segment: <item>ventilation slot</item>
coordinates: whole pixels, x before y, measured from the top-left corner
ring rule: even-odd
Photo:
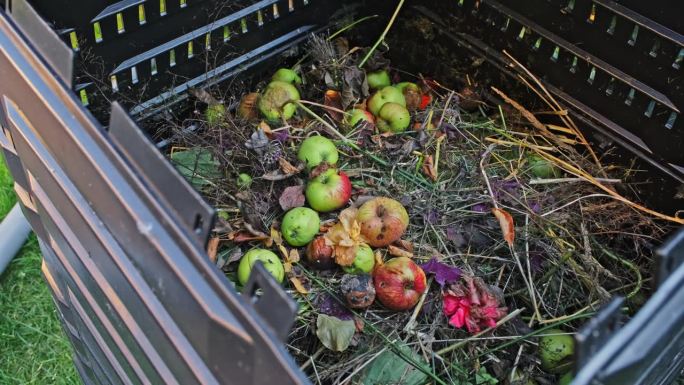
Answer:
[[[138,78],[137,69],[134,65],[132,68],[131,66],[131,76],[132,82],[133,84],[137,84],[139,80]]]
[[[666,128],[671,129],[673,128],[677,118],[678,114],[675,112],[671,112],[669,117],[665,125]]]
[[[159,7],[160,16],[165,16],[167,13],[166,0],[160,0]]]
[[[634,46],[636,43],[639,32],[639,26],[637,25],[635,25],[632,32],[629,41],[628,39],[628,43],[630,46]]]
[[[71,31],[69,34],[69,37],[72,49],[75,51],[79,51],[80,47],[79,46],[78,37],[75,31]]]
[[[174,67],[176,64],[176,58],[175,49],[171,49],[169,52],[169,65],[170,67]]]
[[[124,23],[123,14],[119,12],[119,13],[116,14],[117,31],[120,35],[121,34],[125,32],[125,27]]]
[[[156,58],[152,58],[150,61],[150,65],[151,75],[153,76],[157,74],[158,72],[156,60]]]
[[[146,23],[146,19],[145,10],[144,4],[140,4],[138,7],[138,20],[140,25],[144,25]]]
[[[654,115],[653,114],[655,107],[656,102],[653,100],[651,100],[648,105],[647,109],[644,114],[646,117],[650,118]]]
[[[81,102],[83,106],[88,106],[89,104],[88,96],[86,90],[87,89],[81,89],[79,92]]]
[[[180,0],[180,8],[184,8],[187,7],[187,0]]]
[[[103,37],[100,23],[99,22],[95,22],[93,25],[95,41],[98,43],[102,41],[103,41]]]
[[[114,92],[118,92],[119,89],[118,86],[117,76],[116,75],[112,75],[110,78],[112,91]]]

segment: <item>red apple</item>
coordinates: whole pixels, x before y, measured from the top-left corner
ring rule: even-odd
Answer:
[[[335,261],[333,255],[334,251],[333,247],[327,244],[324,236],[318,236],[307,245],[306,254],[307,260],[310,266],[318,270],[325,270],[332,269],[335,265]]]
[[[409,218],[406,209],[397,201],[393,199],[384,197],[380,197],[371,200],[363,204],[359,209],[357,215],[357,220],[361,227],[361,232],[368,241],[369,245],[373,247],[384,247],[400,239],[408,227]]]
[[[309,181],[305,191],[306,198],[310,206],[315,210],[321,212],[327,212],[335,210],[347,204],[351,197],[352,187],[350,180],[346,174],[333,168],[329,168]]]
[[[426,277],[424,271],[409,258],[405,257],[398,257],[390,260],[384,264],[377,267],[373,272],[373,278],[377,299],[387,308],[398,311],[409,310],[415,306],[426,289]]]

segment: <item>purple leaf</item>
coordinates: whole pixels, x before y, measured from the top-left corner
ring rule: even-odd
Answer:
[[[342,320],[349,320],[353,319],[353,315],[343,304],[333,297],[327,294],[325,294],[319,297],[318,305],[320,313],[335,317]]]
[[[440,214],[435,210],[429,210],[428,212],[424,214],[424,219],[427,223],[435,225],[440,219]]]
[[[430,273],[434,274],[436,282],[442,287],[446,284],[455,282],[459,280],[461,275],[461,271],[459,268],[448,265],[438,261],[434,256],[426,263],[421,265],[421,267],[426,273]]]
[[[485,213],[490,211],[490,209],[489,205],[483,203],[480,203],[476,204],[471,207],[472,211],[480,213]]]

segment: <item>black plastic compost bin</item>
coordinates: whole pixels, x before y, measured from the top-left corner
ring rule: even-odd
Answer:
[[[297,311],[293,302],[263,269],[254,275],[243,295],[237,294],[204,253],[215,213],[162,156],[136,123],[181,108],[189,87],[203,87],[266,69],[284,53],[289,53],[311,33],[325,29],[337,16],[380,14],[369,30],[377,37],[396,6],[396,1],[269,0],[253,1],[163,0],[32,0],[10,0],[0,15],[0,140],[25,214],[39,238],[44,257],[43,270],[65,330],[74,347],[74,361],[85,384],[308,384],[282,345]],[[514,75],[501,52],[505,49],[535,72],[589,134],[617,143],[641,158],[658,188],[649,199],[673,212],[682,201],[673,198],[684,180],[684,118],[680,117],[684,102],[684,4],[679,0],[516,0],[442,0],[429,2],[408,0],[399,18],[410,18],[418,14],[430,20],[437,34],[426,41],[424,56],[406,55],[395,61],[427,71],[450,65],[433,49],[446,46],[464,60],[485,59],[478,74]],[[680,231],[659,252],[656,292],[638,314],[622,327],[620,313],[621,299],[616,298],[578,334],[576,384],[666,384],[676,378],[684,364],[684,232]],[[231,54],[220,56],[209,71],[200,58],[205,52],[230,47]],[[126,96],[134,94],[146,102],[131,105]],[[259,289],[264,293],[257,300],[251,296]]]

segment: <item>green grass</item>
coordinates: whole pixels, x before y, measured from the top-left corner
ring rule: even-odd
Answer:
[[[0,278],[0,384],[79,384],[80,382],[71,359],[71,351],[67,340],[60,326],[51,296],[41,275],[41,257],[36,238],[32,235],[30,239]],[[15,202],[11,178],[0,154],[0,221],[8,212]]]

